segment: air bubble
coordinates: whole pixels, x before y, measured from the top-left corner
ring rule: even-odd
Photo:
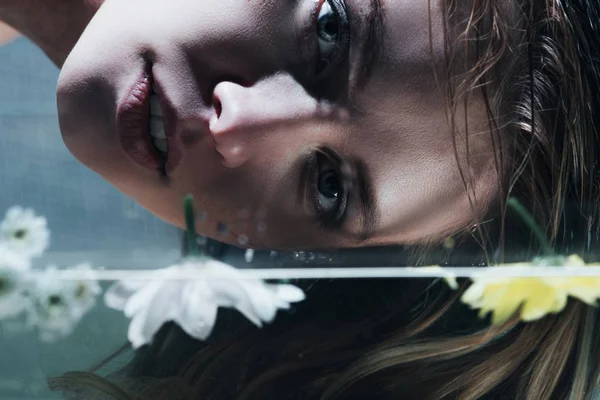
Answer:
[[[247,249],[244,256],[245,260],[247,263],[251,263],[253,261],[254,255],[254,250],[252,249]]]
[[[248,236],[244,234],[242,234],[238,236],[237,241],[240,245],[244,246],[248,244],[249,240]]]
[[[449,237],[445,239],[443,243],[443,247],[447,250],[453,250],[456,244],[455,239],[451,237]]]
[[[310,252],[299,251],[293,253],[293,257],[295,261],[305,262],[306,263],[314,261],[316,257],[314,253]]]

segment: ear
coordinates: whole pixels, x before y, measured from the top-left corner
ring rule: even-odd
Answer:
[[[15,29],[8,25],[2,22],[0,22],[0,46],[1,46],[7,43],[16,37],[20,35],[19,34]]]

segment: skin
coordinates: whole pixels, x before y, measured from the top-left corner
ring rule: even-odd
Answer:
[[[78,1],[69,11],[72,30],[59,33],[37,32],[31,22],[33,6],[12,14],[12,22],[37,43],[62,68],[57,91],[59,119],[64,141],[75,157],[158,216],[178,226],[184,226],[181,197],[192,193],[204,215],[197,227],[200,233],[226,242],[259,248],[282,249],[365,246],[398,243],[416,243],[442,237],[470,225],[494,199],[497,183],[488,135],[470,136],[470,163],[464,164],[463,136],[458,135],[458,154],[453,148],[445,101],[435,78],[433,64],[442,62],[443,50],[441,7],[433,1],[429,11],[428,1],[383,0],[385,16],[381,32],[381,51],[367,80],[359,80],[368,17],[372,11],[367,1],[347,0],[352,32],[347,57],[324,78],[315,77],[316,55],[306,51],[300,57],[299,42],[313,47],[317,40],[316,29],[306,38],[298,33],[309,18],[311,0],[294,1],[238,0],[209,1],[205,0],[111,0],[103,4]],[[176,108],[178,144],[182,152],[182,162],[164,178],[158,172],[138,165],[122,151],[115,127],[117,106],[140,76],[148,59],[152,62],[155,77],[160,77],[161,92]],[[366,217],[360,211],[355,169],[344,167],[350,192],[345,223],[340,229],[324,229],[315,217],[312,203],[301,195],[301,159],[323,145],[332,150],[348,165],[357,160],[366,166],[378,213],[370,220],[376,228],[367,236],[360,234]],[[467,107],[469,132],[486,132],[487,122],[481,99],[472,94]],[[475,183],[470,189],[477,199],[474,209],[470,204],[459,169],[459,163]],[[66,16],[37,16],[46,21]],[[464,130],[464,118],[459,118],[459,132]],[[429,31],[430,11],[432,28],[431,45]]]
[[[13,28],[8,25],[1,23],[0,24],[0,46],[9,42],[18,36],[18,32]]]

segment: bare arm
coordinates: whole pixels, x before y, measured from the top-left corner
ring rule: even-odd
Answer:
[[[90,20],[104,0],[0,0],[0,21],[4,21],[22,33],[39,46],[56,65],[60,68]]]

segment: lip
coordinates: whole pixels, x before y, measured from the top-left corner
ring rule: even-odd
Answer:
[[[163,115],[168,147],[166,169],[167,174],[171,173],[180,163],[182,154],[180,142],[176,134],[176,120],[170,106],[164,99],[163,92],[159,83],[155,80],[150,67],[147,67],[131,87],[127,94],[117,107],[116,124],[121,146],[125,153],[136,163],[146,168],[161,172],[162,162],[160,155],[155,149],[149,133],[150,101],[153,85],[157,88]]]

